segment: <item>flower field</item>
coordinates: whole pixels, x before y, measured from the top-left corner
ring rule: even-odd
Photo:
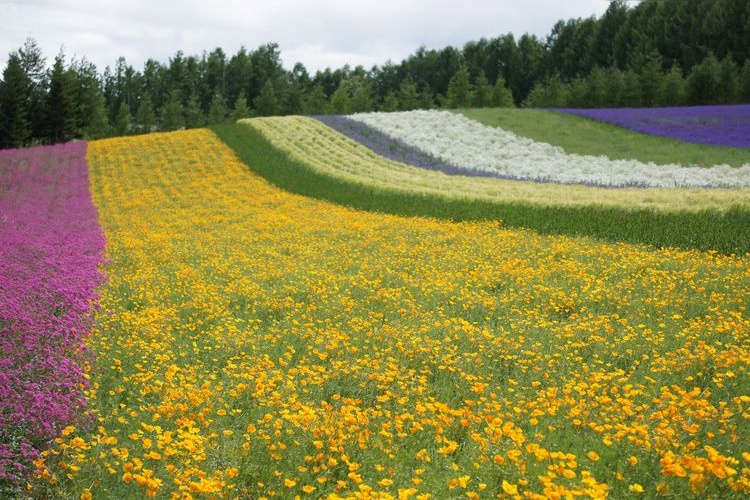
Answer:
[[[673,138],[693,143],[744,148],[750,148],[750,103],[740,105],[702,106],[659,108],[574,109],[555,109],[558,111],[599,120],[647,134]]]
[[[97,213],[92,203],[88,187],[88,169],[85,161],[86,143],[81,142],[22,150],[0,150],[0,498],[25,484],[26,472],[58,435],[61,429],[82,419],[85,406],[83,390],[86,384],[84,369],[88,357],[85,353],[84,341],[91,326],[90,309],[95,289],[103,280],[98,270],[105,241],[97,222]]]
[[[298,116],[241,119],[242,123],[257,130],[274,146],[315,171],[351,182],[408,194],[434,194],[446,198],[467,198],[495,201],[500,200],[546,205],[585,206],[592,205],[650,209],[660,211],[725,211],[734,206],[750,207],[750,191],[747,187],[730,189],[674,188],[611,188],[499,179],[473,176],[449,176],[440,171],[412,167],[403,163],[387,159],[315,119]],[[716,171],[726,172],[725,179],[735,179],[742,187],[750,181],[750,166],[741,169],[728,167]],[[400,117],[419,118],[421,114],[391,113],[390,123],[402,132],[403,128],[398,126]],[[427,112],[424,118],[453,117],[463,123],[463,119],[450,113]],[[697,183],[704,184],[715,175],[722,177],[721,173],[713,174],[711,169],[695,169],[707,177]],[[439,144],[443,136],[429,136],[424,149]],[[639,183],[638,179],[630,177],[624,181],[631,185]],[[472,144],[472,154],[476,156],[482,148]],[[464,130],[464,134],[455,136],[470,139],[474,136]],[[352,115],[352,119],[360,119],[363,115]],[[491,128],[480,125],[481,132]],[[399,137],[404,138],[407,133],[400,133]],[[568,175],[561,168],[560,175]],[[675,167],[690,172],[689,168]]]
[[[716,165],[709,168],[693,166],[647,164],[632,160],[609,160],[608,158],[568,154],[559,148],[520,137],[496,127],[488,127],[461,115],[444,111],[424,110],[395,113],[366,113],[353,115],[352,119],[373,127],[377,130],[468,171],[512,179],[616,187],[631,186],[654,187],[750,187],[750,165],[734,168],[727,165]]]
[[[39,461],[31,496],[90,498],[519,498],[609,497],[742,498],[750,494],[750,358],[749,347],[750,257],[552,236],[506,227],[496,221],[454,222],[360,211],[282,191],[258,176],[209,130],[193,130],[95,141],[88,146],[91,191],[107,241],[107,276],[87,345],[96,356],[87,372],[91,383],[85,393],[92,420],[64,428],[54,446]],[[309,142],[301,141],[296,155],[337,148],[343,159],[336,169],[358,160],[361,173],[340,173],[365,184],[387,176],[412,189],[420,187],[406,168],[375,158],[356,160],[350,156],[356,145],[312,119],[265,119],[252,123],[277,141],[276,125],[322,131]]]

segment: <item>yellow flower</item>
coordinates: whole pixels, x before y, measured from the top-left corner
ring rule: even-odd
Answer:
[[[638,483],[634,483],[634,484],[629,485],[629,490],[634,493],[638,493],[639,494],[644,492],[644,488],[639,484]]]
[[[517,485],[510,483],[505,480],[503,480],[501,485],[503,490],[506,494],[512,495],[516,495],[518,494],[518,490]]]

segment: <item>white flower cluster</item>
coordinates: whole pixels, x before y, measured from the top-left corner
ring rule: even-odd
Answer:
[[[517,136],[499,128],[487,126],[461,115],[446,111],[418,110],[405,112],[355,114],[350,117],[454,165],[472,171],[485,172],[490,175],[522,180],[621,187],[628,186],[659,187],[750,187],[750,164],[739,167],[720,165],[708,167],[674,165],[660,165],[632,160],[612,160],[605,156],[592,156],[568,154],[559,147]]]

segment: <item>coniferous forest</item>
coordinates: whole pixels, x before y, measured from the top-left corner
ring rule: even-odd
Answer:
[[[68,60],[62,50],[50,62],[32,37],[9,55],[0,83],[0,148],[196,127],[242,117],[290,114],[340,114],[376,110],[390,111],[440,107],[528,106],[533,107],[637,107],[718,104],[750,102],[750,3],[745,0],[644,0],[634,5],[614,0],[601,18],[559,20],[543,40],[527,33],[517,38],[511,33],[469,42],[462,47],[420,48],[400,63],[389,61],[371,68],[345,66],[311,73],[299,62],[290,70],[283,67],[281,50],[275,42],[229,54],[219,47],[199,55],[187,55],[178,50],[166,63],[150,59],[137,69],[121,57],[102,70],[86,60]]]

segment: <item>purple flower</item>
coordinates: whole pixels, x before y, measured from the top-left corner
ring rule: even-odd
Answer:
[[[95,289],[104,279],[98,270],[105,241],[89,191],[85,141],[59,145],[0,151],[0,485],[17,485],[28,476],[32,460],[55,438],[64,426],[78,422],[85,411],[85,400],[81,390],[86,384],[82,365],[86,351],[83,341],[91,326],[90,305],[95,298]]]
[[[556,108],[552,110],[599,120],[647,134],[672,138],[692,143],[743,148],[750,148],[750,103],[740,105],[730,105],[654,108],[618,108],[588,109]]]

